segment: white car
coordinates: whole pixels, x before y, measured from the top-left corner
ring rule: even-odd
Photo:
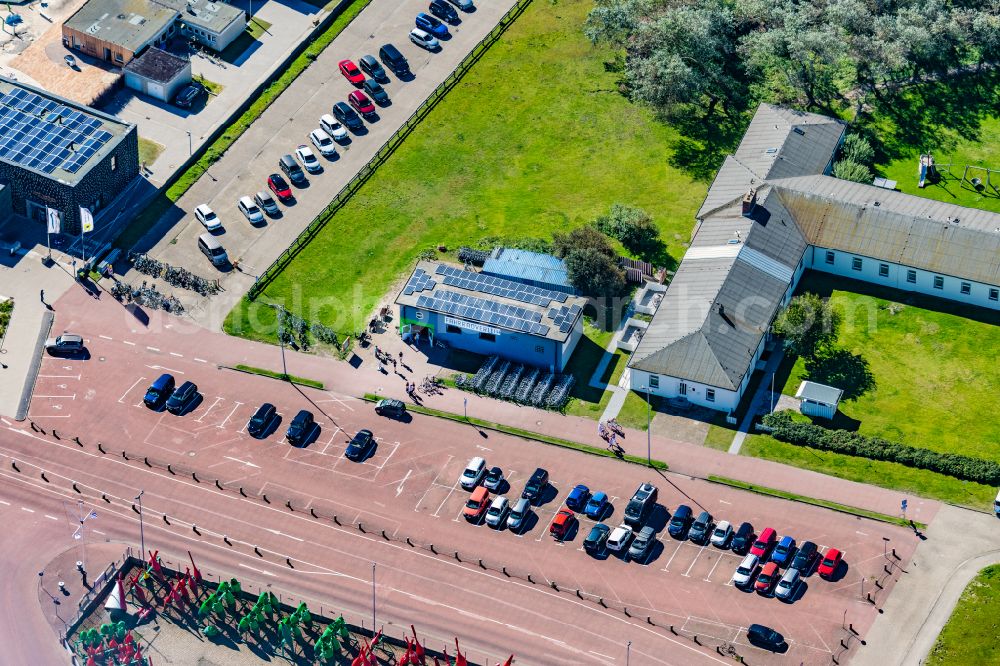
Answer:
[[[195,211],[195,215],[199,222],[209,231],[214,231],[223,227],[221,221],[213,210],[207,204],[203,204],[196,207]]]
[[[350,140],[350,136],[347,130],[331,114],[324,114],[320,119],[320,128],[336,141],[344,143]]]
[[[310,131],[309,139],[323,157],[331,157],[337,155],[336,146],[332,138],[328,133],[321,129],[317,129]]]
[[[297,157],[305,170],[310,173],[315,173],[322,170],[322,166],[315,154],[307,145],[303,144],[298,146],[295,152]]]
[[[626,550],[631,542],[633,536],[633,532],[631,527],[623,523],[612,530],[607,542],[607,546],[608,550],[616,552]]]
[[[495,528],[501,527],[505,524],[509,507],[508,499],[504,496],[499,496],[494,499],[486,513],[486,522],[488,526]]]
[[[415,27],[409,34],[410,41],[415,44],[430,51],[434,51],[438,49],[440,45],[437,39],[425,31]]]
[[[788,569],[777,584],[775,591],[775,596],[784,601],[793,601],[799,584],[800,576],[798,569]]]
[[[481,457],[475,457],[470,460],[460,478],[460,483],[463,488],[471,491],[477,486],[483,477],[486,465],[485,460]]]
[[[749,587],[757,571],[759,563],[759,559],[757,555],[751,553],[746,555],[733,576],[733,582],[737,587],[744,588]]]
[[[238,208],[251,224],[256,224],[264,221],[264,214],[251,197],[247,196],[243,196],[238,201]]]
[[[449,0],[452,4],[464,11],[468,11],[472,10],[474,6],[472,0]]]
[[[719,548],[726,548],[733,534],[733,530],[729,521],[721,521],[716,526],[712,533],[710,541],[715,546]]]

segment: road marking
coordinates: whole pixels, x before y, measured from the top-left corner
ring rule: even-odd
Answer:
[[[80,380],[82,375],[43,375],[41,374],[37,376],[40,378],[70,378]]]
[[[136,343],[129,341],[123,341],[123,343],[127,345],[134,346],[136,345]]]
[[[429,486],[425,490],[420,499],[416,504],[413,511],[418,511],[420,505],[425,498],[427,493],[433,488],[438,485],[437,480],[443,470],[447,468],[454,456],[450,454],[445,464],[437,473]]]
[[[279,531],[274,529],[267,528],[267,532],[268,531],[278,536],[284,536],[295,540],[300,542],[304,542],[304,539],[288,534]]]
[[[488,447],[483,446],[479,444],[477,444],[476,447],[477,448],[484,451],[492,451],[492,449]]]
[[[219,402],[223,400],[223,398],[217,396],[214,403],[195,421],[200,423],[214,408]]]
[[[456,481],[454,485],[450,488],[449,492],[439,505],[438,509],[431,515],[435,517],[439,517],[440,510],[442,509],[444,505],[452,495],[457,488],[460,482]]]
[[[56,521],[60,520],[56,517],[48,514],[45,514],[45,517],[52,520]]]
[[[236,401],[235,405],[232,411],[227,416],[220,425],[216,426],[216,427],[221,429],[225,426],[228,421],[239,408],[244,403]]]
[[[21,510],[27,512],[32,513],[36,512],[34,510],[26,507],[21,507]]]
[[[112,341],[114,339],[110,337],[102,334],[100,334],[99,337],[106,340]]]
[[[689,577],[690,572],[694,565],[700,557],[706,546],[702,546],[691,563],[687,570],[682,576]]]
[[[10,502],[4,501],[5,500],[0,500],[0,503],[4,504],[2,505],[10,506]]]
[[[157,352],[161,351],[160,350],[159,348],[151,347],[152,346],[147,346],[146,349],[150,351]]]
[[[226,459],[240,463],[244,465],[256,468],[260,468],[261,467],[251,462],[246,461],[232,457],[228,456],[224,456]]]
[[[45,398],[56,399],[67,398],[72,400],[76,398],[76,394],[71,395],[36,395],[33,397],[40,398]]]
[[[95,530],[91,530],[96,534],[98,534],[102,536],[106,536],[106,534],[105,532],[94,529]]]
[[[601,653],[590,650],[588,652],[597,656],[605,659],[609,661],[614,661],[615,658]]]
[[[9,426],[13,425],[10,422],[5,419],[1,417],[0,418],[0,422],[2,422],[6,425]]]
[[[709,582],[716,568],[723,558],[721,552],[720,555],[716,562],[704,580],[704,581]]]
[[[247,565],[243,563],[238,563],[238,566],[254,571],[261,574],[270,576],[274,577],[275,575],[273,573]]]
[[[178,374],[186,374],[182,371],[173,369],[157,365],[146,365],[145,367],[156,370],[162,370]]]
[[[860,531],[856,531],[857,534],[864,536],[868,536],[869,535],[865,533]]]
[[[724,500],[720,499],[719,502],[724,504],[731,505],[731,502]]]
[[[145,379],[145,377],[141,377],[132,384],[129,388],[118,400],[119,403],[123,403],[125,398],[131,391],[133,389],[141,382]]]
[[[404,484],[411,475],[413,470],[409,469],[408,471],[397,487],[396,492],[397,497],[402,493]]]
[[[183,355],[179,353],[173,352],[169,352],[170,355],[175,357],[182,358],[183,358]]]
[[[193,360],[197,362],[206,363],[207,363],[207,361],[203,359],[195,357]]]
[[[669,567],[672,562],[674,558],[681,548],[684,542],[680,542],[671,556],[668,560],[665,566],[661,571],[669,572]]]

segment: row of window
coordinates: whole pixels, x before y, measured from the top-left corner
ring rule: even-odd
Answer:
[[[649,389],[659,389],[660,385],[658,375],[649,375]],[[705,399],[709,402],[714,402],[716,397],[715,390],[711,388],[706,388]],[[680,395],[685,395],[690,391],[686,382],[680,382],[678,391]]]
[[[852,269],[856,271],[863,271],[863,259],[859,257],[852,257]],[[915,284],[917,280],[917,271],[912,269],[907,269],[906,278],[907,283]],[[943,290],[944,288],[944,276],[933,276],[933,288]],[[960,293],[964,295],[971,295],[971,282],[962,281],[960,284]],[[878,272],[880,277],[889,277],[889,264],[880,262]],[[994,301],[1000,300],[1000,289],[990,287],[988,296],[989,300]],[[832,265],[835,261],[835,252],[831,251],[826,251],[825,258],[825,262]]]
[[[478,332],[478,338],[483,341],[492,342],[496,341],[496,334]],[[462,334],[465,332],[459,327],[448,324],[446,327],[446,332],[450,334]],[[541,345],[536,345],[534,349],[535,353],[544,353],[544,347]],[[517,336],[512,336],[513,340]]]

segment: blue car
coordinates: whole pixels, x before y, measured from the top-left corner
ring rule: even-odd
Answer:
[[[594,520],[600,520],[604,515],[608,507],[608,498],[605,492],[595,492],[590,498],[585,507],[585,515]]]
[[[774,549],[771,555],[771,561],[775,563],[779,566],[784,567],[790,562],[794,554],[796,542],[794,538],[790,536],[783,536]]]
[[[574,487],[566,499],[566,504],[568,508],[578,512],[583,511],[590,494],[589,489],[586,485],[579,484]]]
[[[447,26],[436,18],[428,14],[422,12],[417,14],[415,21],[416,27],[430,33],[436,37],[440,38],[447,37],[449,33]]]

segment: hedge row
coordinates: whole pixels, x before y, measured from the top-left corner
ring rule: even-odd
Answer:
[[[945,474],[956,478],[993,486],[1000,485],[1000,463],[952,453],[942,453],[919,447],[914,447],[851,431],[829,429],[813,424],[794,421],[789,412],[777,412],[764,417],[763,424],[771,430],[770,434],[777,439],[794,445],[803,446],[876,460],[899,463],[907,466]]]

